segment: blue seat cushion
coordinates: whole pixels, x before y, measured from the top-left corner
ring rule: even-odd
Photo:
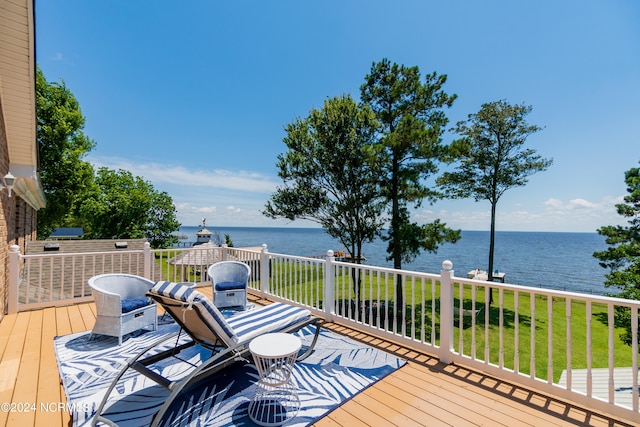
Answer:
[[[122,313],[127,313],[146,306],[150,304],[149,298],[135,298],[133,299],[125,299],[121,301],[121,305]]]
[[[246,283],[242,282],[221,282],[215,284],[215,290],[218,291],[223,291],[239,289],[245,289],[246,287]]]

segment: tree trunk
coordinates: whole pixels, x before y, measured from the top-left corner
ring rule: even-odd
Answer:
[[[400,230],[401,224],[399,200],[399,163],[395,153],[392,160],[392,188],[391,192],[392,204],[392,217],[391,221],[392,235],[392,250],[394,269],[402,270],[402,243],[400,239],[401,234]],[[400,309],[404,303],[402,288],[402,276],[397,273],[395,280],[395,292],[396,310]]]
[[[358,312],[362,298],[361,296],[362,280],[360,272],[360,269],[354,268],[352,270],[352,278],[354,287],[355,297],[355,307]],[[362,245],[358,244],[356,248],[355,244],[352,248],[353,263],[358,265],[361,264],[362,254]],[[358,316],[356,314],[356,320],[358,320]]]
[[[493,281],[493,261],[494,257],[495,235],[495,225],[496,205],[497,203],[492,201],[491,210],[490,242],[489,250],[488,269],[487,273],[488,275],[488,281]],[[493,290],[494,289],[490,288],[489,297],[489,304],[493,304]]]

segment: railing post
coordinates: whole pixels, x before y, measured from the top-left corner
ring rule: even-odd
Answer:
[[[333,317],[335,302],[335,285],[334,281],[335,273],[335,264],[334,266],[335,259],[333,250],[328,250],[327,253],[325,264],[324,298],[323,307],[325,314],[325,320],[331,321]]]
[[[442,264],[443,270],[441,270],[440,289],[440,339],[439,358],[441,362],[448,364],[452,363],[453,347],[453,296],[453,283],[452,279],[454,275],[453,265],[451,261],[445,260]]]
[[[221,245],[222,249],[222,261],[227,261],[228,259],[228,245],[225,243]]]
[[[143,272],[143,276],[148,279],[151,280],[151,270],[152,260],[151,256],[150,243],[148,242],[144,242],[143,252],[144,264]]]
[[[20,249],[18,245],[10,245],[9,260],[8,283],[8,306],[7,310],[8,314],[15,314],[18,310],[18,289],[20,273]]]
[[[267,244],[262,244],[262,247],[260,257],[260,289],[264,294],[268,294],[270,289],[269,277],[270,275],[270,263]]]

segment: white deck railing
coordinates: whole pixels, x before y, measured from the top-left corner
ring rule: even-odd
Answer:
[[[640,301],[636,301],[474,280],[455,276],[450,262],[445,261],[439,275],[335,261],[331,250],[324,259],[269,253],[265,244],[261,251],[225,247],[152,250],[147,246],[141,251],[70,254],[21,255],[15,246],[9,257],[9,313],[46,306],[68,304],[91,299],[86,282],[93,275],[114,272],[142,275],[152,280],[207,283],[206,269],[212,263],[235,258],[252,266],[252,277],[249,286],[253,292],[270,299],[284,301],[307,307],[317,316],[358,329],[422,352],[436,355],[443,363],[459,363],[500,378],[554,395],[640,423],[638,387],[638,330],[635,321],[631,345],[622,344],[619,337],[621,330],[616,324],[616,313],[622,310],[637,320]],[[593,337],[607,337],[597,342]]]

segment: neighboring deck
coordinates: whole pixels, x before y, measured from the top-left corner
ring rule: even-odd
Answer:
[[[487,376],[456,365],[444,365],[434,358],[336,324],[325,324],[327,328],[373,346],[387,350],[409,360],[408,364],[367,389],[317,422],[316,426],[343,426],[347,427],[396,425],[401,426],[419,425],[438,426],[564,426],[588,425],[601,426],[627,426],[632,425]],[[60,308],[49,308],[5,316],[0,324],[0,404],[11,402],[19,412],[7,412],[5,406],[0,406],[0,426],[34,426],[43,427],[66,426],[71,422],[68,413],[57,409],[58,402],[65,402],[64,391],[60,383],[53,345],[53,337],[91,329],[95,320],[95,305],[86,303]],[[40,410],[42,404],[51,409],[49,412]],[[36,411],[24,409],[34,406]]]

